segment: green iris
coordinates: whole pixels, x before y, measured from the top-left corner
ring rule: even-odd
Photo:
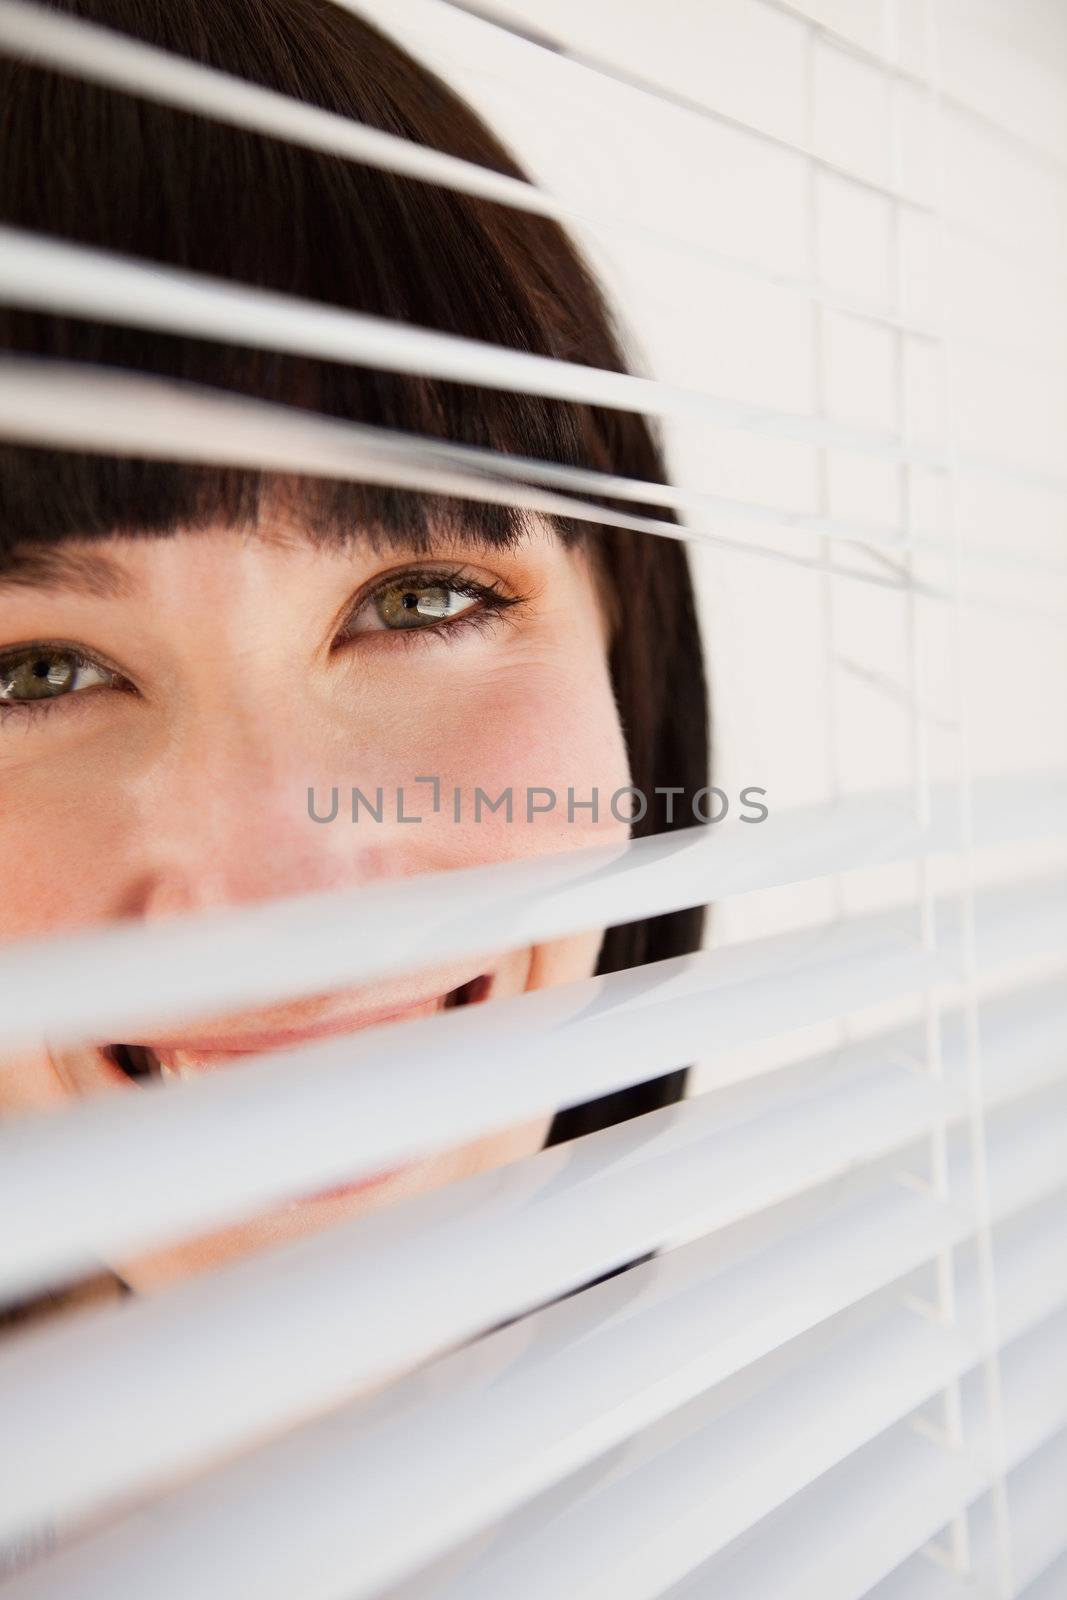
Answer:
[[[68,692],[76,678],[80,663],[73,653],[56,649],[33,650],[0,665],[0,700],[12,700],[19,701],[54,698]]]
[[[445,619],[471,602],[451,588],[436,583],[418,584],[409,579],[381,589],[373,598],[381,622],[388,628],[411,628]]]

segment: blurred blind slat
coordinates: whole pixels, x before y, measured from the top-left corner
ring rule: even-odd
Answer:
[[[892,1437],[905,1413],[924,1402],[959,1369],[967,1370],[969,1353],[949,1329],[926,1326],[899,1310],[850,1334],[846,1331],[817,1352],[805,1351],[803,1373],[774,1382],[765,1391],[702,1426],[692,1419],[693,1434],[636,1465],[621,1462],[613,1479],[578,1496],[564,1518],[549,1513],[542,1535],[533,1516],[520,1517],[513,1541],[504,1536],[499,1553],[488,1555],[440,1593],[480,1600],[502,1593],[532,1598],[543,1580],[598,1597],[617,1596],[632,1600],[661,1595],[674,1577],[711,1557],[875,1438]],[[1018,1341],[1007,1338],[1003,1358],[1008,1367],[1025,1362],[1026,1394],[1019,1396],[1020,1449],[1029,1453],[1030,1436],[1022,1419],[1042,1380],[1053,1381],[1061,1370],[1057,1346],[1067,1332],[1067,1318],[1062,1314],[1039,1325],[1035,1336],[1026,1321]],[[836,1597],[866,1592],[853,1586],[876,1552],[859,1551],[852,1571],[827,1573],[825,1593]],[[634,1528],[635,1544],[624,1559],[618,1551],[618,1528],[624,1524]],[[833,1405],[842,1384],[858,1397],[849,1409]],[[967,1458],[976,1481],[981,1482],[984,1464],[977,1448]],[[1062,1403],[1040,1426],[1064,1426],[1067,1409]],[[790,1429],[792,1449],[774,1448],[782,1427]],[[886,1518],[886,1543],[899,1535]],[[1014,1393],[1009,1389],[1009,1426],[1014,1420]],[[708,1592],[715,1592],[715,1575],[707,1573]],[[707,1515],[711,1499],[717,1515]]]
[[[932,791],[926,819],[918,819],[905,791],[862,796],[767,816],[757,836],[742,824],[689,830],[608,847],[420,877],[387,885],[198,917],[145,928],[112,927],[93,934],[51,938],[4,949],[5,989],[0,998],[0,1030],[6,1043],[18,1047],[44,1036],[56,1042],[191,1014],[198,1004],[208,1011],[312,992],[316,985],[371,979],[452,956],[478,954],[503,942],[542,941],[587,927],[792,883],[837,871],[903,859],[917,852],[950,850],[962,840],[958,797],[946,786]],[[971,805],[971,830],[977,847],[1064,833],[1064,778],[1054,773],[976,784]]]
[[[640,1080],[652,1070],[684,1064],[700,1044],[715,1006],[717,1047],[725,1051],[958,976],[964,929],[946,924],[937,952],[925,951],[900,913],[892,912],[671,960],[480,1008],[449,1012],[273,1056],[177,1089],[162,1085],[140,1095],[90,1104],[0,1129],[0,1183],[7,1214],[25,1214],[30,1194],[35,1200],[19,1230],[0,1241],[0,1283],[17,1292],[119,1250],[133,1250],[255,1211],[265,1203],[387,1167],[397,1159]],[[980,903],[980,956],[986,971],[1012,959],[1022,947],[1053,948],[1067,940],[1067,901],[1063,883],[1042,881],[986,891]],[[204,1166],[203,1180],[194,1186],[176,1181],[192,1160]],[[78,1209],[67,1204],[67,1186],[80,1176],[83,1196]],[[497,1062],[505,1041],[510,1071],[501,1075]],[[246,1137],[235,1151],[230,1128],[240,1125]]]
[[[674,1576],[691,1570],[877,1436],[888,1435],[954,1375],[969,1373],[980,1345],[980,1291],[975,1268],[960,1270],[960,1310],[953,1327],[918,1318],[897,1299],[888,1308],[880,1298],[790,1347],[786,1355],[747,1372],[743,1382],[690,1407],[682,1441],[660,1441],[653,1427],[581,1492],[561,1523],[549,1502],[540,1532],[537,1500],[515,1515],[515,1529],[456,1585],[457,1596],[540,1595],[546,1590],[632,1597],[659,1595]],[[160,1571],[159,1592],[176,1597],[191,1590],[221,1596],[252,1577],[265,1600],[293,1593],[371,1595],[428,1552],[425,1527],[412,1541],[399,1537],[403,1506],[386,1498],[350,1517],[343,1513],[359,1458],[353,1421],[340,1417],[175,1497],[147,1534],[135,1525],[89,1542],[78,1555],[78,1580],[87,1595],[122,1592]],[[1010,1309],[1003,1331],[1006,1361],[1020,1384],[1009,1386],[1012,1447],[1022,1458],[1067,1421],[1067,1399],[1041,1391],[1061,1370],[1059,1352],[1067,1327],[1065,1270],[1050,1248],[1035,1260],[1002,1262]],[[420,1432],[395,1424],[397,1449],[380,1420],[362,1419],[369,1470],[419,1461],[412,1484],[430,1509],[441,1498],[444,1543],[464,1529],[446,1495],[452,1473],[476,1472],[482,1501],[498,1467],[500,1432],[462,1437],[463,1419],[477,1404],[478,1384],[465,1394],[420,1399]],[[521,1393],[525,1376],[529,1405],[558,1410],[557,1430],[575,1440],[573,1391],[556,1380],[545,1394],[537,1388],[543,1373],[532,1328],[530,1346],[510,1368],[511,1385]],[[253,1563],[243,1554],[230,1575],[214,1553],[237,1526],[257,1549]],[[528,1458],[509,1461],[512,1495],[539,1487]],[[290,1527],[284,1511],[303,1495],[317,1510],[299,1532]],[[621,1553],[617,1530],[623,1521],[635,1530],[635,1546]],[[968,1454],[979,1482],[983,1465],[980,1431]],[[843,1385],[857,1398],[849,1408],[833,1404]],[[60,1594],[56,1574],[51,1588],[27,1586],[26,1593]],[[786,1427],[791,1448],[775,1447]],[[491,1351],[478,1352],[489,1375]],[[629,1428],[638,1426],[641,1413],[630,1411]]]
[[[1067,1501],[1067,1434],[1060,1434],[1009,1474],[1008,1489],[1013,1522],[1019,1530],[1016,1578],[1019,1594],[1026,1600],[1052,1600],[1062,1592],[1067,1573],[1066,1544],[1062,1507]],[[871,1600],[963,1600],[974,1593],[974,1586],[959,1575],[947,1573],[930,1562],[912,1558],[871,1592]],[[972,1537],[978,1561],[988,1565],[995,1545],[995,1528],[989,1505],[981,1501],[973,1518]]]
[[[978,1385],[973,1382],[965,1397],[971,1402],[968,1434],[975,1448],[946,1462],[944,1447],[912,1428],[897,1429],[857,1454],[793,1501],[771,1527],[775,1538],[750,1542],[722,1561],[710,1565],[670,1600],[711,1591],[733,1600],[810,1599],[820,1592],[837,1600],[856,1600],[878,1590],[871,1588],[936,1533],[961,1508],[984,1493],[991,1478],[988,1458],[982,1456],[982,1404]],[[1056,1384],[1062,1369],[1051,1334],[1062,1337],[1062,1330],[1048,1323],[1006,1349],[1003,1361],[1007,1417],[1009,1479],[1032,1463],[1040,1472],[1045,1446],[1060,1452],[1064,1443],[1062,1407],[1049,1409],[1047,1384]],[[839,1536],[842,1521],[853,1535],[847,1542]]]
[[[789,1123],[812,1149],[803,1166],[809,1195],[785,1174],[760,1197],[744,1192],[736,1173],[748,1163],[782,1163],[789,1096],[764,1117],[725,1119],[719,1137],[675,1148],[672,1163],[721,1170],[715,1189],[680,1197],[686,1221],[719,1231],[608,1285],[550,1308],[536,1325],[521,1325],[442,1363],[431,1395],[422,1372],[363,1436],[360,1409],[325,1426],[322,1474],[339,1488],[367,1473],[360,1522],[346,1518],[361,1572],[372,1571],[367,1541],[376,1527],[384,1564],[414,1564],[437,1526],[429,1513],[481,1520],[540,1474],[545,1484],[683,1402],[705,1393],[929,1261],[938,1246],[967,1245],[971,1225],[964,1211],[903,1185],[879,1182],[881,1156],[906,1172],[922,1121],[895,1113],[887,1097],[843,1079],[833,1107],[796,1103]],[[385,1281],[381,1264],[397,1246],[389,1231],[372,1259],[358,1231],[347,1245],[343,1272],[337,1244],[290,1261],[283,1275],[291,1305],[281,1309],[273,1262],[238,1284],[219,1279],[210,1300],[189,1292],[163,1310],[150,1306],[104,1314],[93,1328],[58,1329],[47,1345],[30,1341],[0,1362],[0,1398],[10,1419],[11,1467],[4,1472],[4,1530],[30,1525],[47,1512],[71,1522],[131,1491],[157,1485],[316,1413],[377,1373],[453,1342],[465,1323],[487,1323],[519,1308],[535,1277],[508,1284],[502,1261],[485,1257],[494,1290],[411,1328],[427,1282],[424,1257],[393,1254],[400,1280]],[[1067,1299],[1062,1217],[1067,1131],[1062,1088],[1016,1083],[1007,1051],[994,1087],[990,1153],[999,1248],[1009,1263],[1009,1316],[1035,1320]],[[314,1426],[257,1463],[282,1503],[292,1497],[319,1435]],[[860,1192],[850,1193],[830,1139],[846,1148],[845,1099],[850,1117],[873,1113],[883,1122],[877,1138],[849,1144]],[[393,1496],[410,1491],[409,1453],[426,1477],[420,1540],[389,1509]],[[610,1193],[587,1172],[559,1230],[577,1232],[586,1207],[611,1210]],[[740,1251],[728,1232],[732,1221],[763,1210],[768,1236]],[[663,1163],[633,1164],[625,1174],[640,1202],[662,1179]],[[196,1323],[227,1311],[229,1333],[204,1350],[194,1340]],[[963,1195],[970,1178],[966,1141],[954,1143],[952,1180]],[[603,1237],[580,1243],[579,1255],[592,1269],[611,1259]],[[558,1283],[546,1251],[548,1222],[538,1253],[540,1297]],[[272,1383],[260,1387],[241,1382],[252,1347]],[[190,1501],[198,1516],[215,1515],[216,1483]],[[204,1412],[191,1414],[185,1401],[194,1370]],[[52,1424],[43,1427],[37,1395],[53,1394]],[[371,1490],[375,1459],[399,1464]],[[438,1253],[452,1246],[444,1223],[434,1230]],[[77,1448],[65,1419],[75,1407],[80,1420]],[[96,1445],[104,1426],[111,1442],[105,1464]],[[464,1246],[461,1216],[450,1231],[456,1248]],[[466,1478],[459,1473],[458,1435],[464,1440]],[[590,1153],[621,1138],[596,1135]],[[329,1452],[340,1449],[348,1465],[342,1473]],[[492,1407],[477,1400],[489,1383]]]

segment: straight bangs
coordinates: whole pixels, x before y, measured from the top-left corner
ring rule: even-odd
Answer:
[[[0,62],[0,216],[10,225],[124,255],[542,355],[623,371],[624,363],[599,292],[564,232],[552,222],[297,147],[4,57]],[[8,351],[152,374],[388,428],[580,467],[661,476],[645,421],[581,405],[1,307],[0,342]],[[382,130],[520,178],[523,173],[467,105],[384,36],[323,0],[57,0],[59,8]],[[214,525],[254,527],[281,490],[278,477],[256,471],[118,458],[20,446],[0,446],[0,562],[26,546],[113,534],[159,534]],[[342,541],[356,536],[422,546],[446,524],[489,544],[511,543],[525,528],[522,511],[362,483],[286,478],[284,503],[310,537]],[[554,526],[567,543],[586,537],[588,525],[556,518]]]

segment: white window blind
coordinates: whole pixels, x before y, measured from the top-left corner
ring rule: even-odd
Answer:
[[[560,221],[580,240],[645,352],[633,376],[500,348],[0,227],[0,300],[32,310],[641,412],[663,423],[673,480],[662,486],[405,434],[122,371],[0,354],[0,438],[81,451],[246,466],[443,492],[687,541],[697,582],[719,730],[714,783],[765,789],[770,815],[598,848],[8,946],[0,954],[0,1053],[281,1000],[704,903],[715,907],[707,948],[692,955],[287,1050],[190,1083],[0,1121],[0,1306],[290,1199],[697,1062],[687,1100],[151,1295],[28,1329],[0,1345],[0,1590],[12,1600],[141,1596],[230,1600],[542,1600],[696,1600],[1055,1600],[1067,1591],[1067,647],[1065,222],[1067,218],[1067,19],[1055,6],[988,0],[606,1],[341,0],[445,75],[512,144],[536,179],[530,185],[382,133],[24,0],[0,0],[0,49],[189,112]]]

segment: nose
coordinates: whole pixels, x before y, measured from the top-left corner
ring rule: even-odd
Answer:
[[[146,813],[138,866],[124,912],[147,920],[328,889],[355,886],[426,869],[430,841],[412,837],[426,830],[398,824],[388,803],[382,806],[381,819],[361,806],[356,824],[351,821],[352,767],[312,749],[306,732],[276,717],[269,728],[229,727],[224,737],[199,738],[195,750],[185,745],[153,775],[150,807]],[[351,765],[374,765],[367,751]]]

